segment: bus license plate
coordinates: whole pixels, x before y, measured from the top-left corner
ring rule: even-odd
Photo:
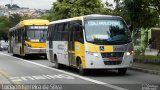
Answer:
[[[118,61],[120,59],[116,58],[108,58],[109,61]]]

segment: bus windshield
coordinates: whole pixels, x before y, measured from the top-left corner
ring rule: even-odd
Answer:
[[[38,28],[40,29],[32,28],[31,30],[31,28],[27,30],[27,38],[29,41],[36,42],[45,42],[46,41],[47,29],[45,28]]]
[[[130,42],[131,42],[131,37],[130,32],[126,25],[125,24],[122,20],[87,20],[86,22],[85,20],[85,25],[86,39],[87,41],[92,43],[99,44],[126,44]]]

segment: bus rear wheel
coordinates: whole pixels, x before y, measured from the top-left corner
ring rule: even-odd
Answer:
[[[53,58],[55,59],[54,65],[55,63],[55,68],[60,69],[62,68],[62,65],[58,63],[58,61],[57,57]]]
[[[127,68],[119,68],[118,70],[118,74],[121,75],[125,75],[127,71]]]

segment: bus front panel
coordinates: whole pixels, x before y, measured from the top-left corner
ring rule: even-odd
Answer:
[[[89,69],[112,69],[123,68],[127,68],[131,66],[133,61],[132,44],[132,43],[127,44],[123,45],[96,45],[88,43],[85,47],[86,47],[85,58],[86,64],[86,68]]]

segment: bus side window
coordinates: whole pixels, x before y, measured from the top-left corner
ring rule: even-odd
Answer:
[[[28,40],[27,33],[25,29],[26,28],[23,28],[22,35],[22,39],[27,40]]]
[[[53,41],[58,41],[58,33],[57,28],[58,30],[58,24],[55,24],[53,29],[52,27],[52,33],[51,31],[52,35]]]
[[[83,43],[84,43],[83,30],[79,30],[81,31],[76,31],[76,41]]]
[[[84,43],[83,30],[81,23],[76,23],[78,24],[74,25],[75,29],[75,40],[81,43]]]
[[[62,41],[68,41],[68,24],[66,23],[63,24],[64,26],[62,33]]]
[[[65,23],[60,23],[58,29],[59,40],[62,41],[64,41],[63,38],[64,24]]]
[[[15,32],[15,43],[18,43],[18,29],[16,29]]]

